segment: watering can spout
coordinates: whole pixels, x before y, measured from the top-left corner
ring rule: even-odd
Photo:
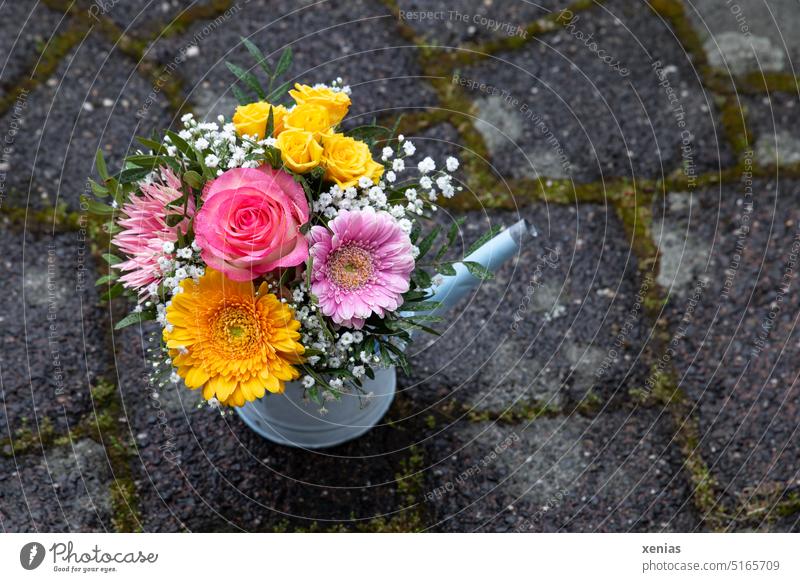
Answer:
[[[536,236],[536,231],[523,219],[502,231],[466,257],[463,261],[477,263],[491,272],[495,272],[508,260],[520,252],[523,242],[530,236]],[[475,276],[471,274],[465,265],[461,263],[454,263],[454,267],[456,271],[456,275],[437,275],[433,280],[437,282],[430,290],[433,294],[430,300],[441,304],[430,313],[439,316],[448,311],[479,284],[480,280]]]

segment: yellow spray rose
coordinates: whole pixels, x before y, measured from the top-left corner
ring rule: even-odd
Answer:
[[[379,180],[385,168],[380,164],[375,162],[368,147],[365,143],[339,133],[323,137],[322,143],[323,147],[322,164],[325,169],[325,179],[334,181],[343,189],[357,184],[359,178],[365,176],[369,178],[375,183]]]
[[[350,107],[351,101],[348,95],[341,91],[335,91],[329,88],[323,87],[318,88],[297,83],[294,90],[288,92],[298,105],[309,103],[323,106],[327,109],[329,114],[332,125],[337,125],[346,115]]]
[[[285,165],[291,170],[298,173],[304,173],[309,171],[318,166],[321,160],[323,149],[315,139],[313,133],[296,129],[287,129],[278,136],[276,146],[280,150],[282,159]]]
[[[265,134],[270,108],[273,108],[273,119],[274,129],[273,136],[278,136],[285,128],[284,121],[288,111],[283,105],[272,105],[266,102],[260,101],[241,106],[238,106],[233,117],[233,122],[239,135],[257,136],[259,139],[263,139]]]
[[[331,120],[327,109],[323,106],[311,103],[296,105],[286,116],[284,121],[286,129],[297,129],[312,132],[317,140],[322,136],[329,134],[332,126]]]

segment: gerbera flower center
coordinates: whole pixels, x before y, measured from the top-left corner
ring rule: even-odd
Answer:
[[[241,304],[223,306],[217,313],[213,321],[211,333],[213,339],[218,346],[228,353],[248,351],[249,346],[257,346],[261,336],[260,324],[255,312],[251,307]]]
[[[328,262],[329,278],[338,286],[348,290],[358,289],[369,281],[374,271],[373,259],[370,252],[356,245],[351,244],[342,247],[331,253]]]

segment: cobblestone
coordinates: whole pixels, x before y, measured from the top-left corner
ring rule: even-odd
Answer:
[[[110,488],[112,479],[104,448],[99,444],[87,439],[82,440],[49,450],[43,455],[39,452],[14,459],[0,459],[0,529],[4,532],[77,532],[112,531]]]
[[[0,355],[3,383],[0,410],[0,431],[4,436],[15,435],[20,431],[45,432],[46,425],[52,426],[56,433],[63,435],[76,426],[83,415],[92,410],[90,388],[108,369],[102,313],[94,287],[93,261],[85,244],[77,240],[77,232],[52,236],[46,235],[22,234],[19,230],[4,228],[0,233],[0,247],[4,274],[0,296],[0,329],[2,333],[2,347]]]
[[[462,424],[451,427],[446,437],[434,445],[431,460],[436,466],[429,474],[426,497],[436,508],[437,529],[448,531],[651,531],[692,531],[699,523],[689,500],[688,489],[681,470],[681,456],[672,446],[669,425],[657,411],[646,414],[621,411],[603,414],[592,420],[576,417],[565,419],[538,419],[532,423],[510,427],[487,424]]]
[[[702,451],[729,496],[745,488],[773,482],[792,482],[797,479],[797,435],[798,391],[794,364],[798,347],[795,306],[798,296],[795,276],[799,217],[795,202],[800,191],[797,182],[755,182],[752,195],[740,186],[700,192],[680,212],[715,218],[691,221],[691,227],[685,231],[690,245],[709,249],[708,267],[684,278],[685,295],[670,302],[666,315],[676,339],[675,358],[680,387],[698,404]]]
[[[15,170],[7,175],[8,196],[13,204],[35,208],[52,208],[59,203],[64,203],[72,210],[78,210],[80,196],[87,192],[86,179],[93,175],[94,151],[102,148],[111,170],[118,170],[123,157],[137,149],[136,135],[148,135],[154,128],[168,128],[171,117],[166,111],[164,94],[152,93],[152,85],[136,72],[135,64],[101,42],[90,39],[79,45],[66,59],[52,78],[26,99],[20,123],[22,129],[16,134],[7,163]],[[0,128],[9,126],[13,110],[0,123]]]
[[[782,166],[800,163],[800,133],[793,122],[796,118],[797,104],[797,96],[783,93],[774,93],[769,96],[754,96],[746,98],[745,104],[749,126],[754,135],[755,158],[757,163],[765,166],[778,165]]]
[[[207,114],[230,113],[236,103],[231,97],[230,86],[236,79],[223,64],[226,60],[248,68],[256,65],[241,43],[241,37],[246,37],[275,59],[289,45],[296,57],[287,78],[312,82],[327,82],[342,76],[351,87],[353,105],[348,118],[350,123],[360,125],[368,123],[375,116],[393,115],[434,104],[434,91],[423,82],[415,60],[416,50],[396,32],[391,14],[378,4],[361,0],[344,4],[309,5],[298,8],[295,3],[254,0],[245,4],[237,4],[224,15],[211,23],[198,23],[185,34],[158,44],[151,52],[163,62],[171,62],[189,45],[197,48],[196,56],[189,56],[179,70],[188,80],[189,99],[201,105],[201,112]],[[299,30],[304,31],[302,40],[298,40]],[[275,15],[266,20],[264,14]]]
[[[800,57],[800,40],[792,33],[800,22],[796,4],[791,0],[775,0],[770,2],[768,7],[759,0],[738,0],[734,2],[720,2],[713,0],[694,0],[687,10],[697,32],[704,44],[704,48],[711,64],[717,68],[737,75],[757,71],[769,72],[782,71],[792,72],[792,64]]]
[[[642,341],[646,334],[642,305],[635,309],[638,289],[635,257],[629,252],[618,219],[602,206],[563,207],[534,205],[518,213],[497,211],[468,213],[463,244],[455,253],[462,254],[471,242],[492,225],[509,225],[524,217],[538,232],[538,236],[527,241],[520,256],[503,267],[494,280],[482,283],[476,292],[446,319],[442,336],[409,348],[416,369],[412,378],[402,380],[411,394],[425,403],[454,399],[483,411],[499,412],[535,403],[558,407],[578,403],[593,395],[607,400],[624,398],[629,384],[646,375],[641,359]]]
[[[475,128],[483,135],[499,174],[506,178],[571,177],[579,181],[593,181],[615,176],[659,177],[685,165],[692,176],[732,164],[732,157],[714,115],[713,101],[704,91],[672,31],[655,18],[645,3],[608,2],[604,7],[562,18],[565,28],[547,35],[517,51],[503,53],[462,71],[454,83],[462,85],[479,110]],[[608,63],[597,57],[601,49]]]

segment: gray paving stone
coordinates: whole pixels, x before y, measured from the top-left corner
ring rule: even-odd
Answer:
[[[64,202],[72,209],[78,209],[80,195],[86,191],[86,180],[92,173],[95,152],[100,147],[104,152],[111,170],[117,169],[123,157],[137,149],[136,135],[149,135],[153,129],[162,130],[170,125],[171,115],[166,111],[163,93],[153,91],[152,86],[135,71],[135,63],[93,38],[81,44],[61,64],[55,75],[28,97],[18,123],[22,129],[14,136],[13,149],[6,161],[9,167],[6,185],[10,202],[19,206],[51,207],[58,202]],[[0,122],[0,128],[10,127],[12,110]]]
[[[745,103],[748,126],[754,138],[755,161],[763,166],[795,164],[800,163],[800,133],[795,122],[798,108],[797,103],[798,99],[797,95],[782,93],[774,93],[770,95],[741,97]]]
[[[299,7],[296,2],[256,0],[240,4],[212,23],[198,23],[185,34],[157,44],[150,53],[166,64],[177,58],[181,63],[179,70],[189,81],[187,87],[191,101],[199,104],[201,113],[231,117],[236,104],[229,87],[236,80],[223,63],[228,60],[246,68],[256,65],[241,43],[240,38],[245,35],[275,62],[285,46],[291,46],[294,54],[294,64],[285,80],[292,79],[306,83],[328,82],[340,76],[351,86],[353,103],[348,123],[360,125],[369,122],[373,117],[426,107],[435,103],[434,92],[421,79],[414,48],[398,34],[396,24],[388,10],[379,3],[363,0],[345,3],[305,4]],[[187,54],[188,46],[197,47]]]
[[[696,196],[686,192],[669,193],[666,198],[657,200],[654,204],[653,222],[651,226],[651,235],[655,244],[659,250],[659,271],[656,281],[668,295],[683,297],[692,289],[692,282],[700,278],[707,278],[706,272],[712,248],[711,241],[705,241],[692,235],[699,222],[705,219],[706,208],[701,208]]]
[[[797,208],[800,184],[793,181],[772,182],[756,181],[750,193],[742,184],[697,193],[679,212],[672,206],[667,209],[668,221],[683,225],[676,230],[689,240],[688,247],[708,249],[707,268],[695,263],[692,277],[680,278],[684,291],[671,299],[665,314],[673,332],[672,361],[677,368],[681,387],[698,405],[702,453],[728,494],[735,495],[748,487],[796,479],[798,448],[797,432],[800,404],[796,367],[800,338],[797,329],[799,291],[796,278],[800,217]]]
[[[503,267],[494,280],[481,283],[476,292],[445,318],[441,326],[442,336],[422,338],[409,348],[414,371],[411,377],[400,380],[413,399],[428,405],[454,399],[480,410],[498,412],[535,403],[570,407],[592,394],[606,400],[626,398],[628,388],[646,375],[640,353],[647,328],[636,300],[639,287],[635,258],[629,251],[624,232],[612,210],[599,206],[571,207],[535,205],[520,212],[490,211],[469,213],[455,253],[459,257],[484,231],[496,224],[510,225],[523,217],[538,229],[538,237],[528,239],[520,256]],[[454,219],[442,214],[442,223]]]
[[[435,509],[438,530],[501,532],[577,531],[582,532],[615,531],[691,531],[699,525],[689,498],[689,489],[681,470],[682,458],[670,443],[672,436],[667,416],[656,411],[622,410],[612,413],[604,413],[592,420],[576,416],[569,418],[539,418],[531,423],[512,426],[491,424],[454,424],[431,446],[430,461],[434,467],[428,474],[428,490],[425,498]]]
[[[377,427],[366,437],[338,447],[318,452],[302,451],[268,443],[245,426],[235,415],[223,417],[207,408],[197,409],[198,393],[171,386],[157,390],[157,399],[146,381],[148,367],[143,358],[147,333],[130,329],[116,337],[118,370],[130,434],[135,440],[135,477],[146,531],[174,531],[184,529],[195,531],[268,531],[310,527],[315,520],[322,529],[340,524],[349,530],[373,518],[397,516],[408,510],[406,502],[398,492],[395,476],[400,470],[400,462],[409,455],[408,447],[423,439],[418,417],[407,419],[402,416],[403,396],[388,413],[397,424]]]
[[[112,507],[110,493],[113,480],[103,445],[85,439],[60,447],[50,449],[42,456],[41,451],[11,459],[0,457],[0,529],[4,532],[83,532],[114,531],[111,522]]]
[[[571,177],[579,181],[592,181],[614,175],[657,177],[687,165],[686,172],[694,175],[732,164],[733,159],[718,122],[711,97],[706,94],[674,34],[645,3],[613,1],[573,16],[568,27],[542,36],[519,50],[500,54],[460,71],[454,82],[461,84],[476,102],[478,113],[476,128],[483,134],[499,173],[506,178],[548,177]]]
[[[795,0],[772,0],[767,4],[761,0],[738,0],[734,2],[721,2],[713,0],[694,0],[687,3],[687,12],[697,32],[704,44],[704,49],[712,66],[737,75],[760,70],[766,72],[782,71],[790,72],[800,56],[800,40],[794,32],[800,20]]]
[[[22,75],[30,74],[46,44],[59,32],[63,30],[66,19],[62,19],[62,15],[49,9],[40,2],[4,2],[0,7],[0,97],[4,96],[8,87],[16,82]]]
[[[97,18],[108,17],[118,25],[128,34],[141,36],[151,34],[157,34],[167,27],[186,10],[196,6],[203,6],[213,3],[215,0],[126,0],[114,2],[86,2],[90,16]]]
[[[105,353],[105,325],[94,284],[96,276],[87,243],[78,241],[79,233],[60,234],[55,236],[26,234],[4,226],[0,233],[0,248],[4,273],[0,298],[0,373],[2,377],[2,403],[0,407],[0,431],[5,437],[25,428],[35,434],[42,423],[49,423],[62,435],[70,428],[74,428],[81,416],[92,409],[90,389],[100,375],[107,374],[109,362]]]
[[[474,0],[435,1],[401,0],[397,3],[400,11],[400,20],[405,22],[413,28],[427,41],[437,46],[454,47],[468,43],[479,43],[489,40],[514,37],[528,40],[529,36],[525,29],[528,24],[570,4],[567,0],[549,0],[533,2],[526,1],[498,2]]]

